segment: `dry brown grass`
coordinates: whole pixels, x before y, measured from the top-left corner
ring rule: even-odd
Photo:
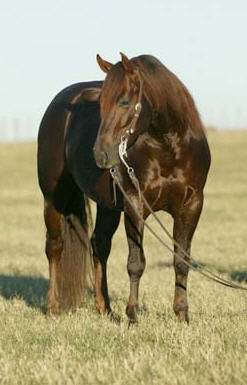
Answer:
[[[42,215],[42,198],[37,185],[35,153],[37,148],[34,144],[0,145],[0,179],[1,183],[0,196],[1,222],[0,228],[0,384],[132,384],[177,384],[181,385],[216,384],[246,384],[247,348],[246,340],[247,330],[247,294],[218,286],[191,272],[189,282],[189,300],[191,312],[191,323],[189,327],[177,324],[172,309],[174,284],[173,280],[172,257],[147,233],[145,237],[147,267],[141,282],[140,301],[141,309],[138,326],[129,329],[125,315],[125,308],[129,287],[126,268],[127,245],[122,225],[119,229],[114,239],[109,265],[109,282],[112,307],[123,319],[119,326],[105,317],[99,316],[94,309],[92,296],[88,298],[87,306],[73,314],[66,314],[56,321],[46,318],[43,312],[47,287],[48,267],[44,251],[44,228]],[[225,278],[247,280],[247,260],[246,241],[247,219],[247,179],[246,164],[247,132],[208,132],[212,153],[212,166],[206,189],[204,210],[193,242],[193,254],[202,262],[220,271]],[[170,217],[161,213],[162,219],[171,226]]]

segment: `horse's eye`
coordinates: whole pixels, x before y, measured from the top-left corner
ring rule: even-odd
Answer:
[[[120,107],[127,108],[129,107],[130,103],[130,101],[125,99],[121,100],[119,102]]]

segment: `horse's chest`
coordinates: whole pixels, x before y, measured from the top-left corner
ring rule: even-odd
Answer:
[[[146,181],[146,186],[145,190],[155,209],[162,209],[168,207],[173,203],[174,199],[179,200],[183,198],[185,188],[187,183],[185,174],[183,169],[178,167],[174,167],[173,169],[158,169],[150,171],[149,176]]]
[[[188,183],[188,162],[184,154],[183,148],[181,147],[178,139],[172,137],[171,144],[170,141],[161,147],[153,148],[149,145],[149,151],[145,151],[148,155],[142,162],[138,162],[137,169],[137,173],[143,190],[150,203],[155,210],[164,209],[173,206],[175,201],[177,205],[183,199],[185,190]]]

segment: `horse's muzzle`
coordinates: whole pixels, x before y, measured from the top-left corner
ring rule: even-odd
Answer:
[[[111,149],[107,150],[109,151],[104,151],[100,150],[95,147],[94,150],[94,156],[96,163],[99,168],[103,168],[108,169],[112,167],[120,162],[120,159],[118,153],[118,147]]]

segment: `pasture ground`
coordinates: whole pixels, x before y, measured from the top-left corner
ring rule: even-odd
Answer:
[[[44,313],[45,298],[48,284],[48,266],[44,251],[45,230],[43,222],[42,197],[37,185],[36,168],[36,144],[0,144],[0,367],[0,383],[7,385],[61,384],[150,385],[247,384],[247,293],[222,287],[203,278],[191,271],[189,281],[190,327],[177,323],[172,308],[174,285],[172,258],[146,231],[145,244],[147,267],[141,282],[139,325],[128,329],[125,309],[129,287],[126,269],[127,245],[122,225],[115,236],[109,263],[109,287],[113,310],[122,317],[120,325],[112,322],[105,316],[98,315],[94,309],[94,298],[89,296],[86,306],[75,313],[64,314],[57,320],[47,318]],[[219,271],[226,278],[247,283],[247,250],[246,246],[247,232],[247,132],[210,132],[208,136],[212,152],[212,165],[205,192],[204,210],[194,238],[192,252],[195,257],[210,268]],[[161,213],[162,220],[171,227],[171,220],[165,213]],[[159,231],[158,227],[150,220],[154,227]]]

